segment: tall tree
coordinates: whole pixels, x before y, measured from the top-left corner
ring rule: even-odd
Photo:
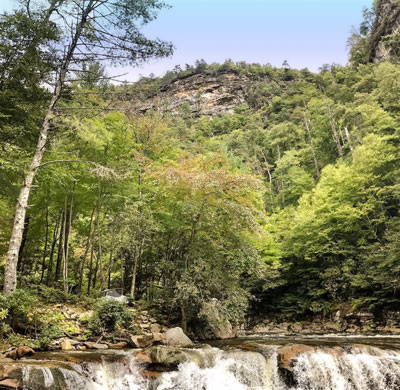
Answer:
[[[17,288],[17,272],[18,256],[23,234],[25,217],[30,193],[36,173],[40,166],[48,140],[49,132],[57,105],[64,89],[74,72],[82,71],[83,67],[88,61],[105,62],[116,64],[137,64],[154,57],[169,56],[173,50],[171,44],[158,40],[150,40],[144,37],[138,27],[151,21],[156,17],[156,11],[166,6],[158,0],[121,0],[117,2],[110,0],[83,0],[75,1],[61,0],[39,1],[33,4],[30,0],[24,2],[28,20],[33,13],[45,8],[44,17],[41,22],[45,25],[56,25],[60,31],[66,31],[62,41],[65,50],[56,45],[55,49],[61,53],[53,83],[54,89],[41,126],[35,152],[22,184],[18,198],[10,242],[6,260],[3,295],[11,294]]]

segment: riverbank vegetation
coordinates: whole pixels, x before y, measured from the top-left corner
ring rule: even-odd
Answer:
[[[352,61],[348,66],[326,65],[318,73],[227,61],[221,65],[199,62],[193,67],[177,68],[162,78],[148,78],[123,88],[104,79],[104,68],[93,62],[72,81],[68,82],[52,116],[48,142],[31,190],[18,257],[18,291],[0,300],[1,335],[42,328],[44,346],[63,326],[43,328],[48,318],[28,319],[39,299],[48,303],[61,299],[73,302],[100,297],[104,289],[120,289],[133,300],[155,305],[170,323],[182,323],[184,329],[193,328],[208,315],[207,308],[211,301],[221,316],[234,324],[242,323],[246,315],[278,315],[291,320],[329,314],[340,305],[374,312],[400,308],[399,282],[400,192],[400,67],[395,59],[377,64],[360,61],[358,45],[368,34],[367,30],[359,40],[353,37]],[[20,21],[27,16],[19,13],[0,17],[0,32],[5,40],[0,47],[0,141],[0,251],[1,283],[4,284],[4,269],[18,193],[35,150],[35,145],[51,94],[43,85],[53,70],[50,56],[30,55],[57,37],[55,30],[33,29]],[[237,73],[251,80],[246,104],[223,116],[212,118],[193,113],[187,104],[182,104],[179,116],[162,109],[141,114],[126,110],[126,99],[148,99],[172,82],[198,74],[213,75],[220,73]],[[18,56],[9,56],[10,43],[15,41],[10,25],[24,38]],[[128,317],[122,312],[109,321],[124,322]],[[91,320],[103,325],[107,314]]]

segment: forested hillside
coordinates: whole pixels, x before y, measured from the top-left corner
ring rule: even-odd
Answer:
[[[373,312],[384,309],[400,309],[400,215],[400,68],[395,57],[390,61],[375,63],[360,60],[360,48],[371,30],[364,23],[362,35],[352,37],[352,56],[349,66],[327,65],[318,72],[227,61],[221,65],[199,62],[194,66],[172,71],[162,78],[145,78],[132,85],[120,86],[104,79],[104,69],[96,63],[89,63],[90,73],[81,72],[65,87],[51,120],[48,144],[31,192],[18,259],[18,291],[0,299],[0,318],[11,320],[10,299],[40,299],[51,296],[70,301],[99,296],[104,289],[120,288],[134,300],[153,304],[172,321],[194,328],[214,308],[234,324],[242,323],[246,314],[261,316],[278,315],[294,320],[329,314],[340,305]],[[48,59],[29,55],[29,46],[21,42],[21,57],[11,57],[5,40],[1,45],[0,84],[1,115],[0,120],[0,274],[3,279],[5,259],[10,238],[18,192],[31,159],[50,95],[39,70],[45,73]],[[183,80],[185,89],[200,77],[207,84],[223,79],[215,112],[203,111],[207,87],[185,101],[175,97],[173,109],[161,97]],[[4,35],[11,23],[17,31],[29,28],[16,17],[1,17],[0,33]],[[239,82],[242,100],[232,109],[232,99],[222,100],[227,90],[234,95]],[[40,30],[45,40],[54,39],[52,32]]]

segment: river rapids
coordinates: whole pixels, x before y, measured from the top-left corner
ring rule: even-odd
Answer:
[[[149,373],[149,369],[135,357],[132,351],[107,352],[96,361],[83,359],[68,365],[59,364],[53,359],[50,364],[43,364],[43,361],[25,362],[22,371],[22,390],[79,390],[83,389],[94,390],[400,390],[400,351],[388,343],[375,345],[347,343],[342,340],[332,344],[326,343],[319,345],[315,343],[301,344],[291,344],[289,340],[282,345],[277,345],[269,341],[262,343],[262,339],[239,341],[234,345],[205,346],[194,349],[187,354],[188,359],[169,372]],[[282,347],[286,352],[282,354]]]

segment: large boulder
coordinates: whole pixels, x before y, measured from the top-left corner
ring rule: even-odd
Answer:
[[[31,356],[35,354],[35,351],[31,348],[27,346],[21,346],[17,348],[17,354],[18,358],[21,358],[25,356]]]
[[[147,365],[151,370],[161,372],[175,370],[181,364],[189,361],[194,363],[200,367],[206,367],[209,363],[215,359],[214,349],[208,346],[206,346],[201,349],[197,349],[166,346],[153,346],[153,347],[140,351],[135,352],[135,356],[139,362]]]
[[[20,359],[25,356],[31,356],[35,354],[35,352],[32,348],[25,346],[21,346],[19,347],[11,350],[6,353],[5,356],[14,360]]]
[[[181,350],[177,348],[171,347],[166,347],[159,346],[151,348],[148,354],[153,364],[161,365],[167,368],[176,368],[180,364],[185,362],[189,360],[188,356]]]
[[[165,334],[165,344],[169,346],[188,347],[195,345],[193,343],[180,327],[176,327],[174,328],[168,329],[166,333]]]
[[[130,342],[133,347],[138,348],[144,348],[148,347],[152,345],[154,340],[152,335],[134,335],[130,336]]]
[[[202,324],[202,328],[198,329],[198,333],[201,338],[206,340],[219,339],[227,339],[237,337],[237,328],[233,328],[229,321],[220,309],[220,302],[217,300],[211,300],[211,301],[203,303],[200,313],[200,317]]]

